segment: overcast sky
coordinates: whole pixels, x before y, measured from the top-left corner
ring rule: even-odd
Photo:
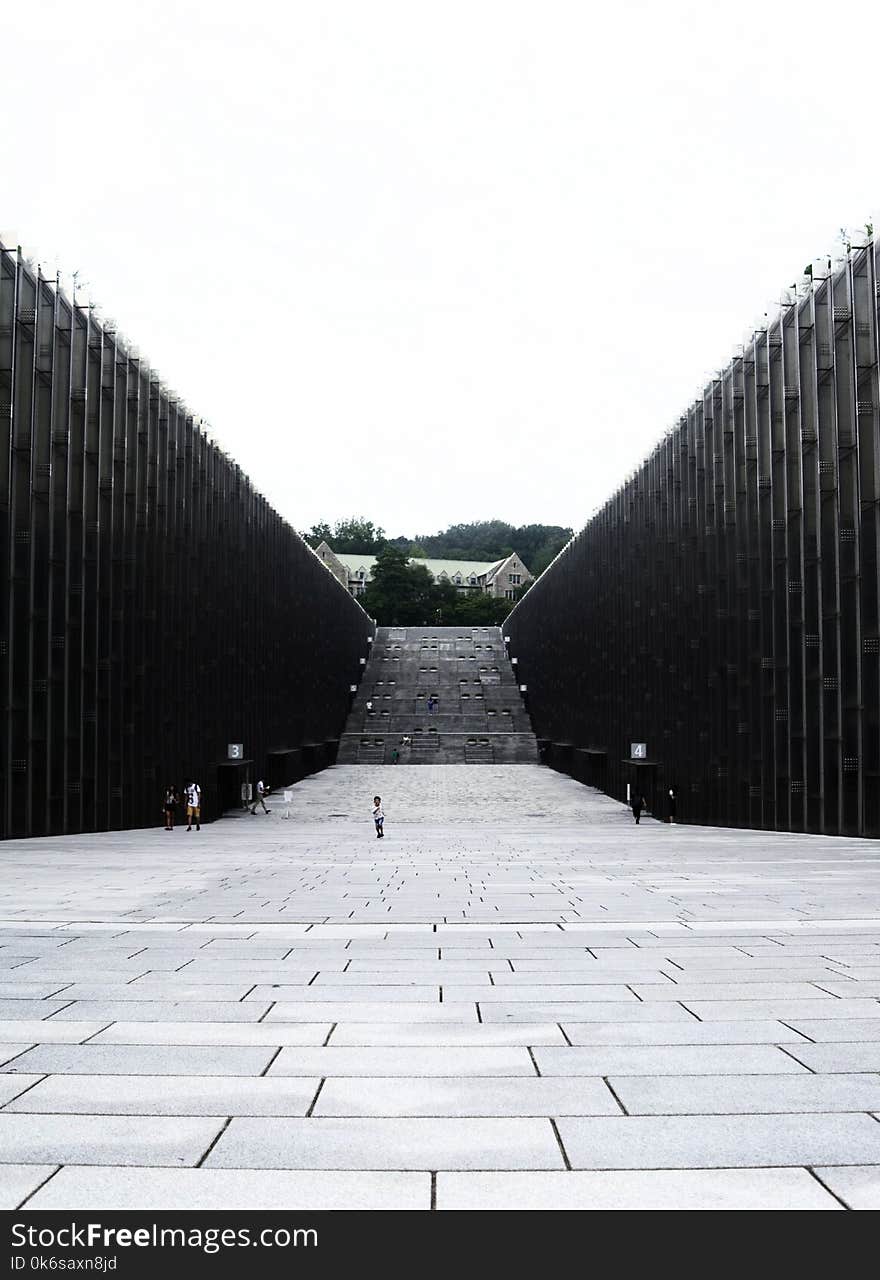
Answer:
[[[744,0],[725,6],[685,0],[613,3],[344,0],[272,3],[34,0],[3,10],[0,229],[87,279],[90,291],[296,528],[361,512],[394,533],[429,533],[451,522],[493,517],[581,526],[673,421],[807,261],[831,249],[839,227],[861,225],[880,208],[877,65],[880,7],[868,1]]]

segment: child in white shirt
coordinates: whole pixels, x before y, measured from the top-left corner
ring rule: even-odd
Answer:
[[[383,827],[385,815],[382,806],[381,798],[375,795],[373,803],[372,815],[376,828],[377,838],[383,838],[384,834]]]

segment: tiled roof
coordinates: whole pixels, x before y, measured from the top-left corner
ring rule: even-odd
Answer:
[[[444,573],[451,580],[459,573],[465,583],[470,576],[482,577],[486,576],[491,577],[508,557],[501,560],[490,562],[468,561],[424,558],[410,558],[410,565],[426,567],[435,579]],[[350,577],[358,577],[360,569],[364,571],[365,577],[369,577],[376,562],[376,556],[339,552],[335,556],[347,567]]]

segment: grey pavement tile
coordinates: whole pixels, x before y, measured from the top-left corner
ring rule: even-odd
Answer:
[[[205,1161],[205,1168],[242,1168],[403,1170],[563,1168],[562,1156],[549,1120],[540,1118],[469,1119],[461,1118],[368,1118],[311,1118],[303,1120],[233,1119]]]
[[[0,1001],[0,1020],[6,1021],[15,1020],[41,1020],[49,1017],[70,1004],[69,1000],[53,998],[44,1000],[31,999],[7,1000]]]
[[[821,986],[833,995],[846,998],[856,995],[860,997],[880,998],[880,982],[874,981],[859,981],[854,983],[852,979],[844,979],[844,975],[837,975],[821,982]]]
[[[18,1043],[7,1043],[0,1046],[0,1068],[5,1064],[10,1064],[23,1053],[34,1046],[35,1041],[32,1039]]]
[[[153,1002],[166,1000],[170,1002],[237,1002],[242,1000],[254,984],[242,983],[236,986],[224,985],[188,985],[183,982],[151,983],[137,981],[126,984],[76,983],[66,988],[64,993],[70,1000],[105,1002]]]
[[[567,969],[558,971],[527,972],[495,971],[492,976],[495,986],[509,986],[514,994],[520,987],[536,986],[549,987],[567,986],[592,989],[596,986],[610,987],[616,991],[628,984],[648,984],[669,987],[674,984],[675,979],[659,972],[647,975],[642,972],[631,971],[622,973],[617,971],[603,973],[572,971]],[[444,990],[448,984],[444,982]]]
[[[172,1211],[212,1210],[228,1212],[258,1210],[297,1212],[327,1210],[429,1210],[431,1198],[430,1173],[360,1172],[212,1169],[111,1168],[105,1169],[68,1166],[60,1170],[27,1205],[27,1210],[115,1210]],[[2,1186],[2,1169],[0,1165],[0,1190]]]
[[[21,1074],[0,1075],[0,1106],[10,1103],[16,1097],[29,1089],[43,1078],[41,1074],[37,1073],[31,1075]]]
[[[808,1039],[820,1042],[873,1042],[880,1041],[880,1019],[873,1018],[815,1019],[791,1019],[789,1024]]]
[[[675,1002],[648,1005],[635,999],[631,1003],[554,1001],[546,1000],[539,1002],[528,1002],[497,1004],[491,1002],[479,1003],[483,1023],[512,1021],[518,1022],[558,1021],[564,1024],[569,1021],[582,1023],[597,1022],[608,1023],[674,1021],[688,1022],[696,1019],[681,1005]]]
[[[49,981],[7,981],[0,983],[0,1000],[10,1000],[19,999],[32,1001],[41,1000],[58,994],[60,990],[70,985],[70,979],[55,982]]]
[[[683,1003],[700,1019],[711,1021],[745,1019],[776,1019],[788,1022],[804,1019],[827,1019],[880,1018],[880,1002],[868,999],[838,999],[831,997],[803,1000],[758,1000],[750,998],[717,1001],[688,999]]]
[[[172,1001],[120,1001],[112,1002],[79,1000],[71,1004],[53,1016],[53,1020],[71,1021],[96,1020],[106,1024],[113,1021],[143,1021],[148,1022],[189,1021],[215,1021],[258,1022],[269,1010],[271,1002],[206,1002],[186,1001],[179,1003]],[[324,1021],[322,1017],[312,1017],[309,1021]]]
[[[670,964],[666,971],[673,980],[681,985],[690,987],[705,986],[710,987],[721,984],[730,985],[802,982],[819,983],[824,986],[829,982],[841,979],[841,973],[829,967],[823,969],[818,966],[807,968],[784,968],[776,969],[764,967],[757,969],[744,968],[738,969],[694,969],[689,967],[684,971],[675,969]],[[640,981],[633,978],[633,985],[639,987]],[[760,992],[759,998],[766,998]]]
[[[57,1166],[49,1164],[45,1165],[33,1164],[0,1164],[0,1210],[13,1210],[51,1175]]]
[[[270,1023],[180,1022],[115,1022],[94,1038],[93,1044],[138,1045],[197,1045],[244,1046],[323,1045],[332,1028],[333,1023],[295,1023],[287,1025],[277,1022]]]
[[[854,1042],[805,1044],[788,1047],[791,1053],[814,1072],[825,1073],[880,1072],[880,1042],[874,1041],[860,1044]]]
[[[318,1088],[320,1079],[216,1076],[134,1075],[67,1075],[50,1076],[6,1107],[4,1111],[53,1114],[58,1113],[182,1116],[246,1115],[251,1116],[305,1116]]]
[[[543,981],[539,984],[526,984],[515,988],[510,986],[498,987],[443,984],[444,1001],[448,1000],[453,1002],[476,1001],[483,1003],[496,1003],[509,1005],[517,1001],[543,1003],[548,1001],[569,1002],[579,1001],[636,1003],[638,998],[625,984],[605,985],[568,985],[552,986]],[[675,999],[675,986],[669,982],[662,989],[667,1000]]]
[[[248,989],[255,984],[287,983],[291,985],[307,985],[320,971],[336,974],[337,978],[342,975],[345,963],[341,961],[321,969],[322,961],[307,966],[266,968],[262,966],[250,966],[240,963],[233,967],[220,969],[206,965],[189,965],[173,974],[174,979],[184,980],[194,985],[204,984],[245,983]],[[166,980],[170,975],[156,973],[149,976]]]
[[[853,1167],[818,1167],[814,1171],[818,1178],[852,1210],[880,1210],[880,1165]]]
[[[335,1047],[331,1044],[325,1048],[284,1048],[272,1064],[268,1075],[360,1076],[535,1076],[535,1070],[526,1047],[487,1047],[453,1046]]]
[[[695,983],[684,980],[673,987],[675,998],[689,1004],[693,1001],[730,1002],[743,1001],[745,986],[747,986],[747,998],[752,1001],[764,1000],[768,1002],[819,999],[833,999],[834,997],[822,992],[819,987],[808,983],[787,982],[765,983]],[[633,990],[640,999],[647,1001],[671,998],[669,993],[653,984],[639,985],[633,984]]]
[[[402,957],[387,960],[381,957],[349,959],[345,971],[348,978],[355,974],[374,975],[374,981],[395,981],[392,975],[398,974],[408,979],[414,974],[426,974],[432,982],[436,974],[467,974],[483,975],[489,971],[510,970],[507,961],[502,955],[481,953],[480,958],[448,958],[438,959],[436,954]],[[331,967],[319,961],[317,965],[323,975],[332,972]]]
[[[810,1166],[821,1164],[867,1164],[880,1162],[880,1125],[868,1115],[838,1114],[777,1115],[623,1116],[616,1118],[561,1118],[557,1125],[572,1168],[615,1169],[729,1168],[733,1167]]]
[[[568,1040],[575,1046],[610,1045],[693,1045],[804,1044],[804,1036],[777,1021],[700,1022],[692,1018],[685,1022],[606,1023],[584,1024],[566,1020],[562,1025]],[[736,1052],[731,1050],[731,1058],[735,1064]]]
[[[389,1046],[393,1045],[470,1046],[562,1045],[566,1043],[561,1029],[557,1023],[463,1024],[360,1023],[344,1022],[337,1025],[333,1031],[330,1043],[335,1047],[348,1046]],[[803,1037],[790,1033],[793,1039],[803,1042]]]
[[[674,1076],[685,1075],[724,1076],[730,1074],[804,1074],[805,1070],[787,1054],[773,1045],[739,1045],[735,1047],[711,1045],[658,1045],[540,1048],[534,1050],[535,1060],[542,1075],[607,1076],[612,1074]],[[716,1082],[716,1089],[724,1088]]]
[[[683,1076],[676,1077],[611,1075],[610,1082],[626,1111],[631,1114],[673,1115],[838,1112],[864,1112],[880,1109],[880,1075],[856,1074],[830,1076],[812,1075],[793,1076],[726,1075],[720,1088],[718,1080],[708,1076]]]
[[[482,1173],[443,1172],[437,1175],[436,1206],[438,1210],[780,1210],[841,1209],[833,1197],[824,1191],[806,1169],[715,1169],[707,1170],[666,1170]]]
[[[574,1080],[527,1078],[405,1078],[390,1076],[382,1078],[327,1078],[313,1112],[314,1116],[385,1116],[472,1117],[588,1115],[618,1115],[621,1111],[603,1080],[581,1078]]]
[[[184,1045],[111,1045],[91,1043],[84,1045],[42,1045],[34,1048],[2,1069],[8,1071],[110,1075],[209,1075],[258,1076],[272,1060],[273,1050],[270,1046],[241,1047]]]
[[[157,1165],[175,1167],[197,1164],[226,1121],[222,1117],[202,1118],[140,1116],[122,1117],[99,1115],[50,1115],[14,1114],[3,1110],[0,1114],[0,1149],[6,1162],[28,1164]]]
[[[463,975],[460,969],[451,970],[444,968],[442,962],[437,962],[431,970],[421,965],[410,970],[375,970],[364,972],[351,969],[343,973],[336,971],[319,971],[312,988],[320,988],[328,985],[342,987],[357,986],[386,987],[415,986],[428,987],[435,992],[440,985],[446,982],[464,982],[489,985],[489,967],[468,969]]]
[[[283,1021],[378,1022],[386,1023],[398,1020],[402,1017],[402,1005],[393,1001],[348,1002],[341,1000],[317,1003],[300,1003],[290,1000],[282,1000],[273,1005],[266,1017],[265,1022]],[[444,1003],[406,1003],[405,1018],[407,1022],[448,1022],[475,1023],[477,1019],[476,1005],[472,1003]],[[553,1020],[542,1018],[529,1018],[528,1021]],[[246,1000],[241,1007],[247,1006]]]
[[[247,995],[245,1003],[251,1000],[261,1002],[269,1000],[324,1003],[333,1001],[354,1002],[371,1002],[392,1001],[403,1004],[416,1003],[430,1004],[440,1000],[440,984],[382,985],[328,985],[320,987],[316,984],[310,987],[273,984],[269,985],[258,985]],[[449,999],[454,1000],[454,996],[450,994]]]

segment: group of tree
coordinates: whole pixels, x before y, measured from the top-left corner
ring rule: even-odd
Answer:
[[[458,625],[499,625],[510,611],[511,601],[477,592],[461,592],[449,581],[436,582],[426,567],[410,562],[408,551],[391,543],[386,543],[378,551],[371,578],[360,600],[367,613],[384,626]]]
[[[453,525],[433,535],[421,534],[412,539],[406,536],[388,537],[383,529],[362,516],[337,521],[332,528],[327,522],[318,522],[303,536],[313,548],[324,540],[335,552],[376,555],[383,546],[390,545],[401,551],[405,557],[434,558],[484,562],[497,561],[516,551],[534,577],[538,577],[572,536],[572,530],[566,527],[538,524],[515,526],[500,520],[492,520]]]

